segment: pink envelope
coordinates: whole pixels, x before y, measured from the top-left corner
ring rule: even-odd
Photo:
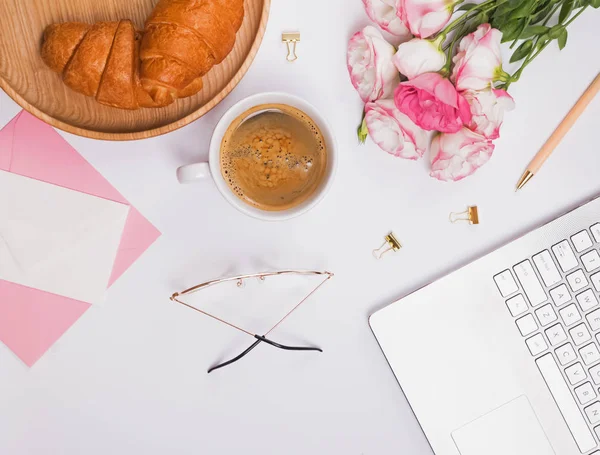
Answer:
[[[129,203],[122,195],[50,126],[23,110],[0,133],[0,169],[121,203]],[[0,280],[0,340],[6,345],[30,367],[34,364],[90,306],[89,304]],[[109,286],[123,274],[160,235],[159,231],[135,209],[131,207],[110,279]]]

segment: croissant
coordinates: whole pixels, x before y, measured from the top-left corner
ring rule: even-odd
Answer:
[[[237,33],[243,21],[244,13],[243,0],[160,0],[147,20],[143,34],[138,32],[130,20],[111,22],[99,22],[93,25],[75,22],[50,25],[45,31],[41,53],[42,59],[50,69],[62,75],[64,83],[73,90],[88,96],[93,96],[99,103],[124,109],[137,109],[141,107],[161,107],[173,103],[176,99],[191,96],[199,92],[203,87],[202,78],[213,66],[222,62],[233,48]]]

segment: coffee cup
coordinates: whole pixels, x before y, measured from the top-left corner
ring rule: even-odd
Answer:
[[[299,97],[283,93],[262,93],[243,99],[228,110],[217,124],[210,143],[208,162],[196,163],[180,167],[177,171],[177,176],[180,183],[194,183],[202,181],[213,180],[218,190],[229,203],[241,212],[258,219],[269,221],[276,221],[289,219],[305,213],[317,205],[325,196],[332,186],[337,166],[338,156],[337,145],[330,126],[316,108]],[[249,203],[232,189],[231,180],[227,181],[223,169],[222,153],[225,139],[229,138],[233,123],[240,124],[262,113],[257,107],[279,105],[294,112],[299,112],[306,120],[308,124],[315,125],[325,158],[323,168],[309,193],[296,204],[282,205],[282,209],[265,209],[260,205]],[[263,178],[265,185],[263,191],[268,191],[266,178],[277,177],[275,168],[274,173]],[[294,164],[310,167],[312,158],[307,162]],[[245,119],[244,114],[251,112]],[[264,112],[272,110],[265,108]]]

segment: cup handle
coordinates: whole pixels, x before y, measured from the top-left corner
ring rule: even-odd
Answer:
[[[195,183],[199,181],[205,180],[211,177],[211,173],[210,171],[209,164],[205,162],[201,163],[196,163],[184,166],[177,169],[177,176],[179,183],[184,184]]]

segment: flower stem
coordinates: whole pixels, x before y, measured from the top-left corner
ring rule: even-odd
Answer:
[[[513,49],[514,47],[520,39],[523,32],[530,22],[530,18],[528,18],[524,26],[518,36],[514,39],[512,45],[511,43],[510,49]]]
[[[580,15],[581,15],[588,6],[587,4],[586,6],[584,6],[573,16],[563,25],[566,27],[567,27]]]
[[[443,46],[443,50],[447,55],[447,62],[440,72],[443,75],[448,75],[450,72],[454,50],[456,45],[469,29],[468,24],[470,20],[474,18],[478,14],[490,11],[509,0],[488,0],[471,9],[451,23],[437,35],[436,42],[445,42],[446,34],[459,27],[455,32],[451,40]]]
[[[504,89],[507,91],[511,83],[518,81],[521,75],[524,70],[547,46],[552,40],[548,40],[532,54],[527,57],[522,65],[508,80],[504,85]],[[534,50],[535,48],[538,46],[534,46]]]
[[[507,2],[509,0],[486,0],[478,5],[472,9],[467,11],[456,19],[450,23],[442,30],[438,32],[437,36],[443,36],[444,40],[447,34],[456,28],[460,25],[473,17],[473,13],[479,13],[483,11],[487,11],[493,9],[502,4]]]
[[[453,62],[453,55],[455,46],[458,41],[462,36],[466,27],[466,22],[461,29],[455,32],[455,33],[446,50],[447,56],[447,60],[446,64],[442,70],[442,74],[450,74],[450,70]]]
[[[548,39],[538,48],[539,37],[533,49],[538,49],[528,55],[521,67],[517,70],[505,84],[503,89],[507,90],[511,83],[518,81],[523,71],[553,40]],[[563,24],[565,28],[569,26],[578,16],[582,14],[587,7],[587,5],[583,7],[574,15]]]
[[[542,25],[544,26],[548,25],[547,24],[558,10],[562,5],[562,3],[557,3],[553,9],[543,22]]]

